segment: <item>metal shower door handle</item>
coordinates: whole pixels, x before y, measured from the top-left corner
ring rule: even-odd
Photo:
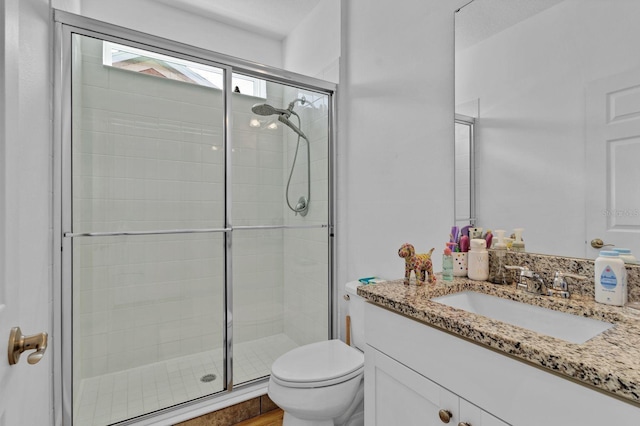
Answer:
[[[11,331],[9,339],[8,352],[8,360],[10,365],[15,365],[19,360],[21,354],[26,351],[31,350],[35,351],[28,356],[27,360],[29,364],[37,364],[42,358],[47,348],[48,334],[44,332],[39,334],[28,336],[23,335],[19,327],[14,327]]]

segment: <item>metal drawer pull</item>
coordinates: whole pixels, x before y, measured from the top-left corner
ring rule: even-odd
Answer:
[[[452,413],[449,411],[444,409],[440,409],[438,414],[440,419],[443,423],[449,423],[452,417]]]

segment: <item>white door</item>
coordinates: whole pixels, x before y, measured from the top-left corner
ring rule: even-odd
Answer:
[[[631,71],[597,80],[587,85],[586,96],[586,164],[587,186],[586,213],[586,256],[596,258],[599,250],[591,247],[591,241],[597,238],[616,247],[630,248],[636,256],[640,255],[640,70]]]
[[[47,0],[0,0],[0,426],[47,425],[52,423],[51,403],[52,395],[51,366],[51,353],[46,353],[38,363],[32,365],[26,361],[33,351],[24,352],[16,365],[10,365],[8,361],[8,344],[11,328],[18,326],[26,336],[49,331],[51,312],[51,207],[51,153],[49,49],[49,8]]]

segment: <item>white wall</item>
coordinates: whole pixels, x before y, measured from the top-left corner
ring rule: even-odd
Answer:
[[[340,87],[339,143],[338,154],[339,167],[338,270],[338,288],[342,288],[345,282],[365,276],[377,275],[386,278],[401,278],[404,272],[404,262],[396,253],[403,242],[412,242],[420,253],[435,247],[434,263],[437,271],[441,268],[441,253],[454,220],[453,207],[454,122],[453,85],[454,77],[453,36],[454,10],[464,2],[444,0],[381,1],[351,0],[343,2],[342,43]]]
[[[345,61],[345,79],[341,79],[340,141],[339,152],[342,175],[339,179],[342,197],[340,205],[346,214],[340,228],[341,239],[346,238],[346,267],[342,272],[343,280],[351,280],[362,276],[379,275],[388,278],[402,277],[405,262],[396,255],[401,243],[412,242],[418,251],[428,251],[431,247],[444,248],[453,219],[453,11],[456,6],[449,2],[433,0],[415,2],[346,2],[343,11],[346,21],[344,25],[343,57]],[[439,256],[434,256],[439,268]]]
[[[81,6],[82,0],[51,0],[51,7],[55,9],[63,10],[71,13],[80,14],[81,12]]]
[[[81,0],[81,14],[88,17],[144,32],[217,52],[276,67],[282,68],[283,63],[282,42],[272,39],[194,14],[151,0]]]
[[[640,58],[632,53],[640,34],[637,18],[640,14],[640,3],[633,1],[568,0],[525,21],[456,54],[456,104],[479,98],[479,120],[476,125],[477,181],[477,198],[479,225],[489,229],[525,227],[524,237],[528,251],[585,257],[585,241],[594,238],[585,236],[585,218],[586,172],[584,168],[585,148],[585,87],[588,82],[640,66]]]
[[[340,0],[322,0],[305,19],[301,21],[291,33],[284,39],[284,69],[336,83],[339,79],[340,34]]]

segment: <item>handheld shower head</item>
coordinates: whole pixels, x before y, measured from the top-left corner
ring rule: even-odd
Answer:
[[[307,100],[303,97],[290,102],[287,109],[282,109],[276,108],[266,103],[253,105],[251,109],[254,114],[264,116],[277,115],[277,119],[295,132],[298,136],[292,165],[290,170],[285,192],[285,197],[287,205],[296,215],[306,216],[309,209],[310,193],[310,181],[311,183],[310,168],[311,164],[310,159],[310,143],[308,139],[301,129],[301,122],[300,117],[297,113],[293,111],[295,104],[299,102],[303,106]],[[300,197],[295,207],[291,205],[289,198],[289,189],[295,166],[301,138],[305,139],[307,146],[307,195]],[[298,120],[298,127],[289,120],[290,115],[295,115]]]
[[[257,104],[253,105],[251,109],[253,113],[258,115],[265,116],[276,115],[278,114],[282,116],[286,116],[288,118],[291,114],[290,110],[279,109],[265,103],[266,104]]]
[[[278,116],[278,120],[289,127],[296,133],[301,137],[308,141],[308,139],[304,133],[294,124],[286,117],[283,115]]]

